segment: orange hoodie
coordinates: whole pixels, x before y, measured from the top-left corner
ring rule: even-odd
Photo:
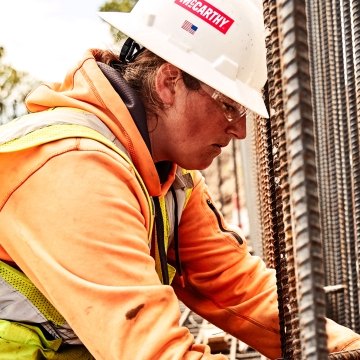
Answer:
[[[221,232],[214,214],[208,206],[209,193],[199,172],[195,176],[195,186],[179,225],[180,253],[187,285],[183,289],[177,276],[171,286],[161,285],[148,247],[149,213],[147,200],[131,168],[121,157],[105,146],[91,139],[70,138],[57,141],[14,153],[0,155],[0,178],[0,258],[15,262],[61,313],[97,360],[227,359],[221,355],[211,355],[207,346],[193,345],[193,337],[186,328],[178,326],[179,316],[178,298],[195,311],[272,359],[280,357],[280,347],[275,272],[267,269],[258,257],[249,256],[245,240],[241,245],[230,235]],[[174,179],[173,171],[165,184],[161,184],[150,154],[126,107],[98,67],[90,51],[79,64],[68,73],[63,84],[42,85],[28,96],[27,105],[30,112],[38,112],[54,107],[72,107],[93,113],[107,125],[128,151],[151,196],[165,195]],[[328,320],[329,350],[333,351],[360,348],[360,336]],[[174,251],[169,249],[169,261],[174,263]]]

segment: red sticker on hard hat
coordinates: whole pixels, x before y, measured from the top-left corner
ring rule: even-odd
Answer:
[[[205,21],[214,27],[221,32],[225,34],[233,24],[234,20],[213,6],[209,3],[205,1],[191,0],[175,0],[175,3],[186,9],[192,13]]]

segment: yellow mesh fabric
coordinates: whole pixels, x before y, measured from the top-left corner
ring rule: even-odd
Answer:
[[[24,274],[8,265],[0,261],[0,276],[9,284],[15,289],[28,299],[44,316],[47,319],[59,326],[65,324],[65,319],[61,315],[54,307]]]
[[[47,340],[40,330],[37,327],[4,320],[0,320],[0,360],[43,360],[47,359],[56,360],[95,360],[95,359],[84,346],[77,345],[65,346],[61,346],[61,339],[51,340]]]
[[[168,214],[166,207],[166,204],[165,197],[160,197],[159,200],[160,205],[162,214],[164,221],[164,240],[166,253],[168,250],[169,244],[169,240],[170,226]],[[172,266],[169,264],[167,264],[169,279],[170,285],[176,273],[176,269]]]
[[[44,127],[19,138],[14,139],[5,143],[0,145],[0,152],[12,152],[30,148],[56,140],[73,137],[84,137],[93,139],[101,142],[112,148],[118,152],[118,150],[113,143],[98,132],[88,127],[80,125],[67,125],[63,124],[61,125],[53,125]],[[120,153],[125,158],[126,158],[126,154]],[[127,159],[129,163],[131,161]]]
[[[164,225],[164,241],[165,249],[167,252],[168,248],[170,227],[168,213],[167,213],[165,197],[163,196],[161,197],[159,197],[159,202],[163,219]]]

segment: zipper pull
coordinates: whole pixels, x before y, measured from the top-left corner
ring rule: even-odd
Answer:
[[[241,238],[239,234],[232,230],[227,229],[223,226],[219,212],[209,198],[206,201],[209,207],[213,212],[217,220],[219,227],[219,228],[223,233],[227,233],[233,236],[241,246],[243,243],[243,239]]]
[[[185,288],[185,279],[183,275],[180,275],[179,277],[180,283],[182,288]]]

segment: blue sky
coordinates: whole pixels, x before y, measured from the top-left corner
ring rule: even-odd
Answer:
[[[0,45],[5,47],[6,55],[5,62],[17,69],[25,71],[42,81],[61,81],[68,69],[80,59],[85,50],[91,47],[107,48],[114,50],[109,30],[109,26],[100,19],[97,14],[99,8],[106,0],[0,0]]]

